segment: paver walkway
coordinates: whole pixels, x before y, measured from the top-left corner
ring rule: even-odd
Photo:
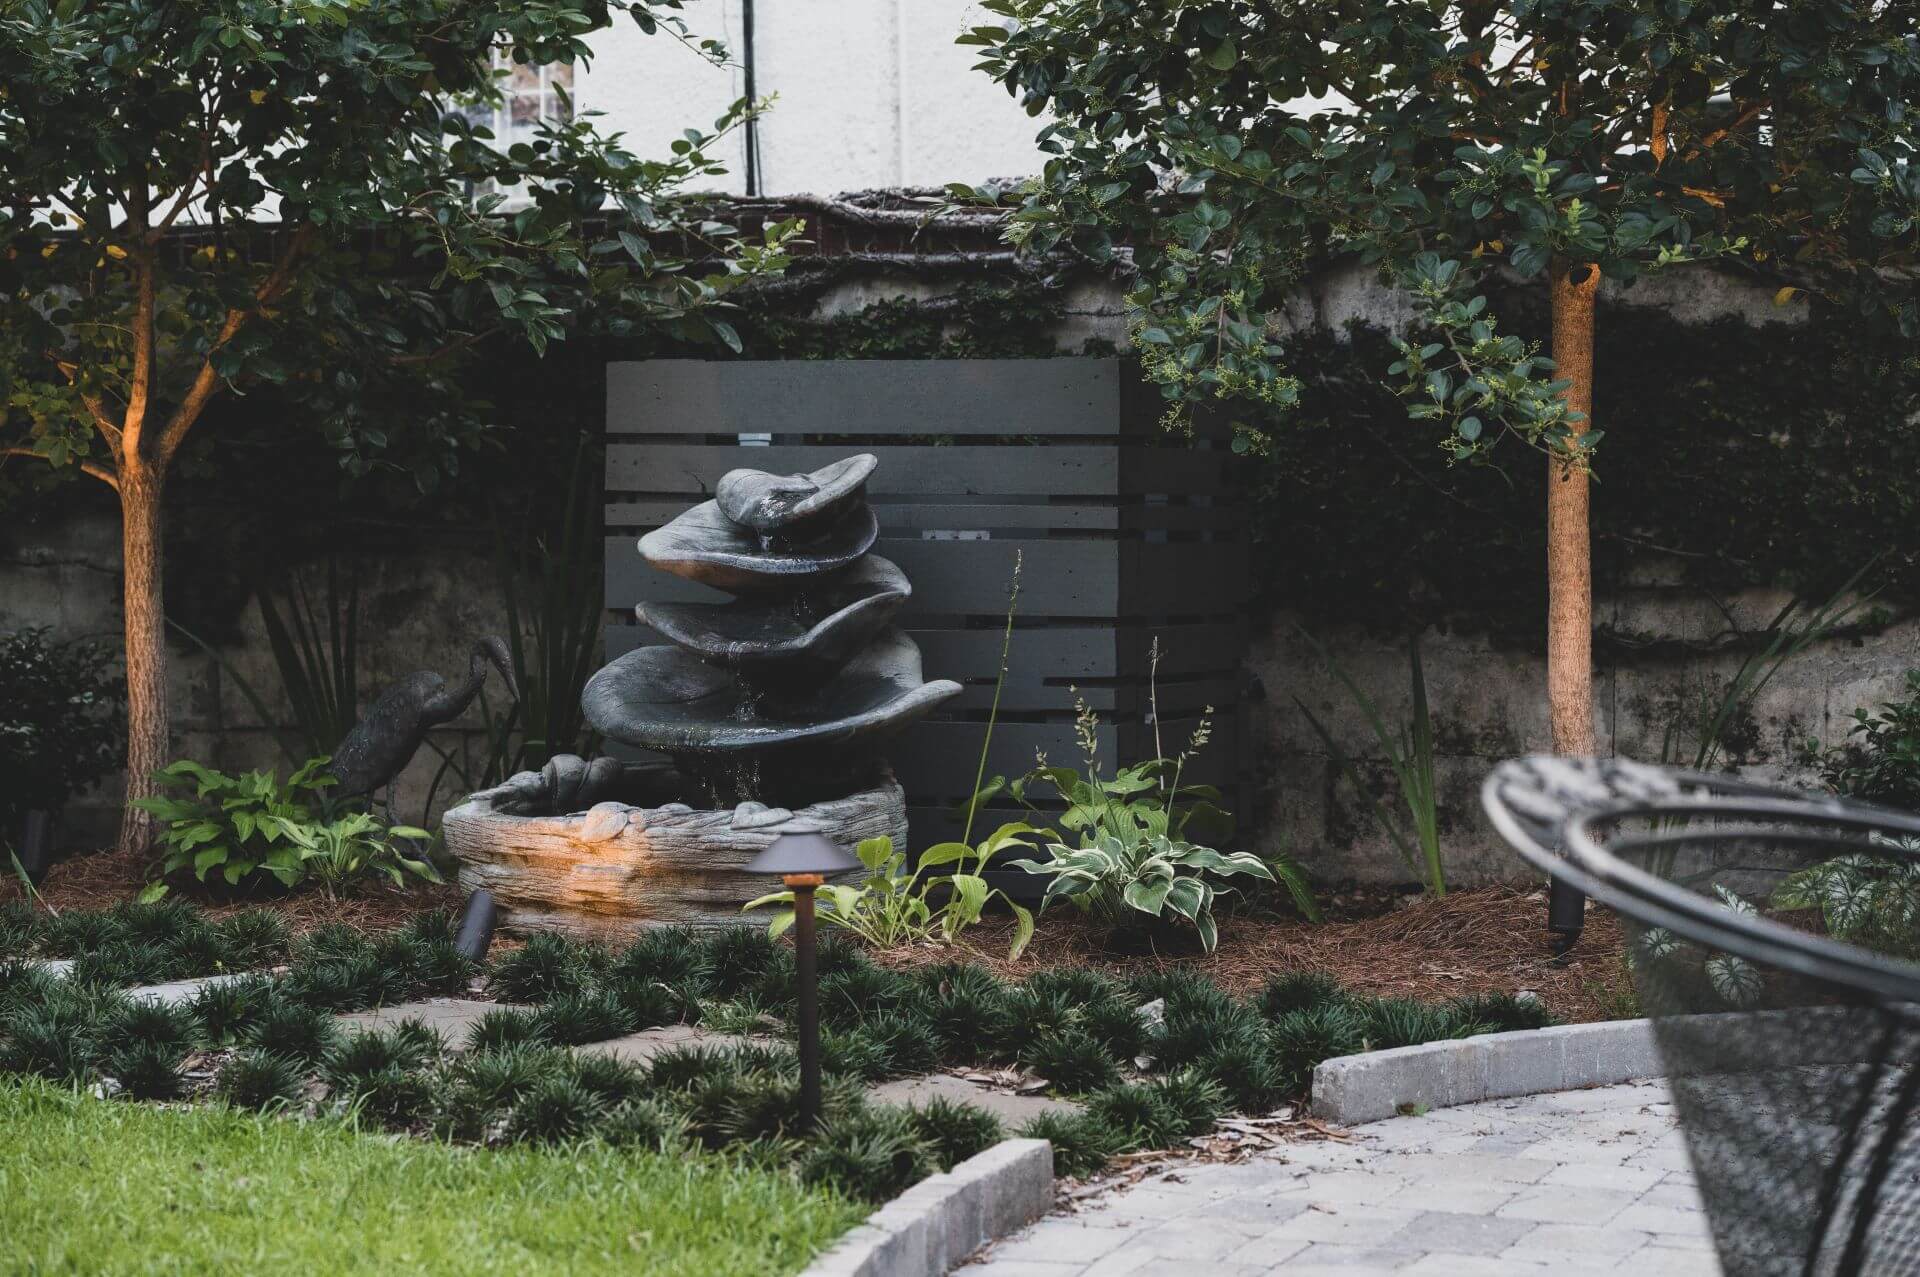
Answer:
[[[1186,1165],[1086,1206],[1079,1214],[1052,1216],[994,1247],[959,1273],[965,1277],[1238,1277],[1392,1274],[1468,1277],[1631,1271],[1638,1277],[1713,1277],[1719,1271],[1667,1089],[1653,1082],[1475,1104],[1359,1126],[1352,1142],[1300,1143],[1246,1163]]]

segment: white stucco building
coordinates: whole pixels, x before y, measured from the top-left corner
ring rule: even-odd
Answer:
[[[715,66],[664,32],[648,36],[624,19],[595,37],[592,64],[571,69],[578,109],[602,112],[601,128],[625,133],[635,154],[662,155],[686,127],[708,128],[730,102],[746,94],[749,49],[755,96],[778,95],[772,110],[757,123],[756,193],[834,192],[886,186],[919,186],[1030,174],[1041,166],[1033,138],[1040,126],[1002,87],[973,69],[978,49],[954,45],[956,35],[991,18],[966,0],[698,0],[685,10],[685,21],[696,36],[722,38],[731,54],[728,66]],[[726,145],[730,193],[747,192],[746,137],[736,134]]]

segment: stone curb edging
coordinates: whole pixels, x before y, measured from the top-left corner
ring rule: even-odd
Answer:
[[[1020,1229],[1051,1209],[1054,1198],[1053,1153],[1048,1140],[1009,1139],[953,1167],[951,1171],[926,1178],[876,1211],[805,1269],[801,1277],[941,1277],[981,1247]]]
[[[1407,1104],[1433,1108],[1620,1083],[1665,1075],[1666,1069],[1656,1049],[1651,1020],[1635,1019],[1512,1031],[1323,1060],[1313,1072],[1311,1112],[1320,1119],[1350,1125],[1392,1118]]]

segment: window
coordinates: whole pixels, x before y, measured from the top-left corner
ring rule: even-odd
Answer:
[[[503,151],[516,143],[532,141],[543,123],[561,124],[573,118],[572,94],[575,70],[571,63],[554,63],[537,66],[521,63],[509,65],[501,60],[498,81],[503,99],[497,104],[474,103],[464,108],[465,115],[474,124],[492,130],[495,148]]]

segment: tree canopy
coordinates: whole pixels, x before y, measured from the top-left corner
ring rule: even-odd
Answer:
[[[1140,272],[1132,295],[1134,334],[1153,375],[1176,402],[1222,395],[1288,408],[1298,393],[1263,317],[1318,255],[1342,251],[1382,265],[1413,294],[1433,331],[1392,366],[1415,415],[1443,423],[1445,448],[1476,457],[1506,435],[1563,451],[1598,441],[1555,392],[1550,363],[1501,330],[1475,283],[1497,262],[1525,279],[1590,266],[1615,282],[1685,263],[1728,261],[1775,276],[1783,303],[1809,292],[1920,336],[1914,277],[1920,181],[1912,103],[1920,96],[1920,7],[1907,0],[1164,0],[984,0],[1005,25],[977,27],[963,39],[982,48],[981,67],[1050,121],[1041,133],[1045,174],[1017,195],[1011,234],[1032,249],[1068,248],[1103,261],[1126,246]],[[1242,442],[1254,441],[1267,416],[1252,415]]]

